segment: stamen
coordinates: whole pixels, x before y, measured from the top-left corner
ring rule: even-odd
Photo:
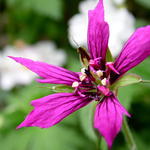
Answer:
[[[120,73],[115,69],[114,64],[113,62],[107,62],[106,65],[108,68],[114,72],[119,75]]]
[[[82,81],[87,77],[85,73],[85,75],[83,74],[79,76],[80,80],[81,81]]]
[[[96,73],[98,77],[102,77],[103,76],[103,72],[101,70],[97,70],[99,71],[96,71]]]
[[[101,57],[93,59],[90,59],[89,63],[90,65],[91,66],[98,69],[100,67]]]
[[[107,79],[105,78],[102,80],[101,81],[102,85],[106,86],[107,84]]]
[[[109,88],[102,86],[98,85],[100,86],[97,86],[98,90],[104,95],[107,96],[111,93],[110,92]]]
[[[72,83],[72,87],[78,87],[79,86],[79,82],[76,81]]]
[[[87,68],[82,68],[81,71],[82,75],[86,75],[85,71],[86,69]]]

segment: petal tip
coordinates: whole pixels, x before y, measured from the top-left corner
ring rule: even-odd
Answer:
[[[13,56],[7,56],[8,58],[15,59],[15,57]]]
[[[17,130],[21,128],[26,126],[22,125],[22,123],[16,127],[16,131]]]

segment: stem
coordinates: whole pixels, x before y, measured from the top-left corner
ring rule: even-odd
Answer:
[[[124,135],[129,148],[129,150],[137,150],[137,146],[136,145],[132,134],[128,125],[126,118],[124,118],[123,123],[123,133]]]
[[[141,80],[141,82],[146,83],[150,83],[150,80]]]
[[[93,128],[94,131],[97,138],[96,145],[96,150],[100,150],[101,137],[97,130]],[[94,121],[94,116],[97,104],[96,101],[94,104],[93,102],[92,109],[92,116],[91,114],[92,126]]]
[[[100,148],[101,138],[102,138],[97,131],[94,131],[98,133],[96,133],[97,137],[97,145],[96,150],[100,150]]]

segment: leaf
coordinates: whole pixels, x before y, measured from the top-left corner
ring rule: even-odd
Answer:
[[[138,83],[142,81],[142,78],[139,76],[135,74],[126,74],[124,75],[115,82],[111,87],[111,89],[114,89],[112,90],[117,89],[120,87],[127,86],[133,84]]]
[[[109,48],[107,50],[106,57],[106,61],[109,62],[113,62],[114,60],[114,59]]]

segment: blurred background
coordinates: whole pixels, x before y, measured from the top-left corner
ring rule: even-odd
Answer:
[[[96,149],[97,140],[92,129],[92,125],[90,121],[90,105],[74,113],[55,126],[48,129],[41,129],[33,127],[16,130],[16,126],[21,123],[32,108],[29,104],[30,101],[52,93],[48,87],[51,85],[47,85],[43,89],[42,85],[34,81],[36,75],[18,64],[7,58],[8,55],[25,57],[46,62],[52,64],[61,66],[74,71],[79,71],[81,67],[77,53],[76,48],[78,45],[86,47],[87,23],[87,11],[96,5],[97,0],[14,0],[0,0],[0,149],[3,150],[83,150],[92,150]],[[109,46],[115,58],[120,51],[123,44],[134,31],[138,27],[150,24],[150,0],[104,0],[105,12],[105,16],[110,26],[110,37]],[[119,98],[121,102],[127,109],[131,113],[132,117],[128,121],[132,131],[139,150],[150,150],[150,84],[138,84],[119,89]],[[140,75],[146,80],[150,80],[150,72],[149,68],[150,64],[150,58],[149,58],[135,68],[129,71]],[[127,150],[128,148],[126,144],[122,133],[120,132],[115,141],[113,148],[113,150]],[[105,145],[103,150],[106,150]]]

